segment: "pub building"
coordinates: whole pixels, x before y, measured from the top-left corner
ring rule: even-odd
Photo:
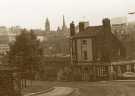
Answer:
[[[107,18],[106,18],[102,20],[102,25],[98,26],[88,26],[88,23],[86,22],[80,22],[79,25],[79,32],[77,33],[75,29],[75,25],[73,21],[70,25],[70,33],[71,59],[72,66],[73,72],[75,79],[80,80],[89,80],[87,81],[96,80],[107,80],[111,78],[114,79],[115,76],[109,75],[113,72],[118,73],[114,70],[118,70],[118,67],[114,66],[113,66],[111,62],[121,59],[126,57],[126,52],[125,48],[121,42],[111,31],[111,27],[110,20]]]

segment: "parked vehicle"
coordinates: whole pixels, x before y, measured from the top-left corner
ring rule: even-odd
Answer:
[[[133,72],[126,72],[122,74],[122,77],[126,79],[135,79],[135,73]]]

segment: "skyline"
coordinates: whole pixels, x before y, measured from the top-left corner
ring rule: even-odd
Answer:
[[[103,1],[95,0],[85,0],[85,3],[84,0],[39,0],[14,0],[0,0],[0,9],[1,13],[0,22],[0,26],[8,26],[6,27],[12,26],[16,26],[16,25],[27,28],[32,29],[30,28],[39,29],[44,29],[44,25],[46,18],[49,18],[51,26],[51,29],[56,30],[58,26],[62,27],[62,16],[64,15],[65,17],[66,25],[69,26],[69,24],[72,20],[73,21],[76,23],[78,23],[80,21],[89,21],[90,25],[100,25],[102,21],[102,19],[106,17],[110,18],[117,17],[126,16],[132,20],[135,20],[135,15],[133,16],[128,16],[127,13],[130,8],[131,12],[135,10],[134,3],[135,5],[135,1],[131,0],[101,0]]]

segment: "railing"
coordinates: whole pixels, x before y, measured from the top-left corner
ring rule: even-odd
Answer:
[[[117,61],[117,62],[115,61],[106,63],[102,62],[84,62],[86,63],[82,62],[76,62],[76,63],[73,67],[73,71],[74,69],[77,73],[77,70],[79,70],[78,73],[78,77],[80,73],[81,79],[81,80],[85,80],[90,81],[95,80],[93,81],[100,80],[109,80],[124,79],[131,79],[129,78],[124,78],[123,75],[125,72],[133,72],[134,74],[135,70],[135,60],[132,60],[128,61]]]

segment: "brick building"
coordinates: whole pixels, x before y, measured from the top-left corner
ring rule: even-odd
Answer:
[[[95,78],[95,77],[98,73],[96,75],[92,74],[96,72],[103,73],[101,77],[108,76],[108,67],[106,64],[116,59],[124,58],[126,55],[126,51],[123,45],[119,39],[117,39],[116,35],[115,37],[111,31],[111,29],[110,20],[106,18],[102,21],[103,24],[99,26],[89,26],[85,28],[84,25],[83,21],[79,23],[79,31],[77,34],[75,31],[75,26],[73,22],[70,24],[71,46],[71,61],[73,65],[73,66],[77,66],[72,68],[74,69],[72,70],[77,70],[73,72],[73,74],[77,74],[82,78],[80,78],[81,80],[87,79],[91,77],[91,78]],[[99,66],[99,70],[94,68],[101,65],[101,71]],[[94,66],[96,67],[91,67]],[[99,71],[96,71],[97,70]]]
[[[79,63],[80,62],[85,62],[102,61],[106,62],[113,60],[115,58],[120,58],[125,56],[126,54],[125,49],[123,45],[120,40],[117,39],[116,36],[113,35],[111,31],[110,20],[108,19],[104,19],[103,21],[103,25],[99,26],[89,26],[86,28],[84,28],[84,26],[83,22],[80,22],[79,25],[79,33],[75,34],[74,25],[72,22],[71,27],[71,42],[72,49],[71,47],[72,55],[71,53],[73,61],[75,60],[76,61]]]

